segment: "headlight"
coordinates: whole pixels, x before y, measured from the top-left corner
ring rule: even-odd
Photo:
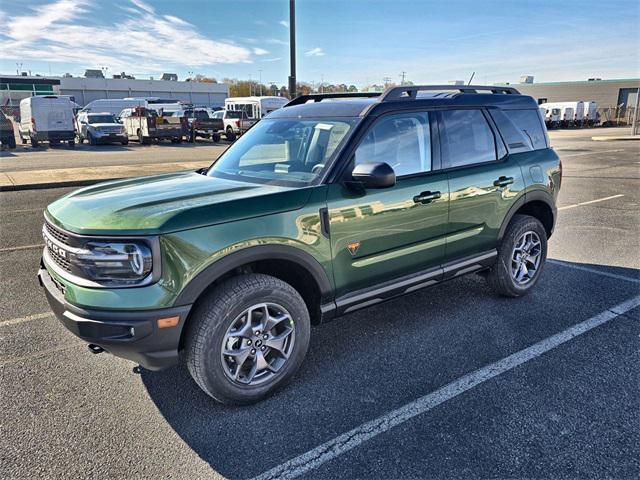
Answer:
[[[86,277],[92,280],[100,282],[117,282],[134,283],[140,281],[151,273],[153,264],[151,249],[143,243],[125,242],[104,242],[92,241],[85,244],[84,250],[75,254],[75,265],[84,272]]]
[[[78,285],[94,287],[122,287],[146,285],[159,279],[160,271],[159,237],[141,237],[129,239],[121,238],[102,238],[71,234],[56,227],[47,222],[43,228],[43,237],[45,241],[45,257],[48,263],[61,276]]]

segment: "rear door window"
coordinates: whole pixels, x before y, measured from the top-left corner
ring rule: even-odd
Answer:
[[[470,110],[447,110],[442,112],[442,150],[444,158],[448,163],[448,167],[458,167],[489,162],[497,160],[495,136],[484,115],[481,110],[468,109]]]
[[[542,149],[547,148],[547,142],[538,111],[534,110],[505,110],[504,113],[514,124],[518,129],[522,131],[533,149]]]

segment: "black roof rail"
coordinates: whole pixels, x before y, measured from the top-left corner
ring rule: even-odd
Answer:
[[[316,94],[302,95],[297,97],[286,104],[285,104],[283,108],[306,103],[309,101],[317,102],[321,102],[322,100],[340,98],[344,99],[353,98],[373,98],[381,96],[384,92],[358,92],[356,93],[330,93]]]
[[[400,86],[388,88],[379,98],[379,102],[386,102],[391,101],[416,99],[419,91],[457,91],[460,93],[478,93],[478,90],[483,91],[490,91],[494,94],[520,94],[520,92],[513,87],[497,86],[461,85],[421,85],[413,86]]]

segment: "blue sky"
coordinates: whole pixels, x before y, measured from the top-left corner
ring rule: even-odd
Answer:
[[[385,76],[399,82],[401,71],[414,83],[440,83],[455,79],[467,79],[475,71],[475,83],[516,82],[522,74],[534,75],[537,81],[579,80],[590,77],[625,78],[640,76],[640,3],[636,0],[567,1],[371,0],[297,0],[298,80],[363,85],[382,82]],[[144,78],[164,72],[176,72],[182,78],[193,72],[215,77],[260,78],[265,83],[285,84],[289,69],[288,42],[288,0],[155,0],[0,0],[0,73],[15,73],[17,61],[23,69],[42,74],[82,73],[85,68],[109,67],[108,75],[122,71]]]

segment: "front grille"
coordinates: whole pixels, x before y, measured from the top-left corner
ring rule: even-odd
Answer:
[[[48,253],[50,257],[55,263],[66,271],[71,273],[71,265],[69,261],[58,254],[58,253],[51,249],[47,248]]]
[[[64,233],[60,230],[55,227],[53,227],[49,222],[45,222],[45,227],[48,233],[57,240],[67,245],[69,245],[69,236]]]

